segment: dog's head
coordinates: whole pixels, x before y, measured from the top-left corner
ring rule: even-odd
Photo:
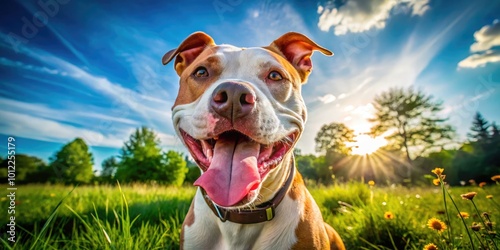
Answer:
[[[174,68],[180,77],[180,88],[173,107],[173,123],[177,132],[203,173],[194,184],[204,189],[211,200],[222,207],[233,208],[252,204],[259,198],[265,198],[261,192],[266,183],[280,180],[268,180],[284,163],[288,164],[293,147],[301,135],[306,118],[306,110],[301,94],[301,85],[305,83],[312,68],[311,57],[314,51],[319,51],[326,55],[333,55],[330,51],[320,46],[305,36],[294,32],[286,33],[266,47],[241,48],[229,45],[216,45],[211,37],[201,32],[196,32],[184,40],[179,47],[165,54],[162,63],[166,64],[175,58]]]

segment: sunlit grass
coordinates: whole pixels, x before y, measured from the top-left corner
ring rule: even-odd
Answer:
[[[105,249],[178,249],[181,225],[195,192],[195,188],[188,186],[179,188],[139,184],[123,186],[81,186],[76,188],[63,186],[40,185],[18,186],[17,194],[16,217],[18,241],[15,245],[8,242],[4,231],[1,240],[6,249]],[[497,197],[500,197],[500,189],[498,185],[455,187],[445,187],[460,211],[469,214],[468,218],[457,216],[459,212],[451,205],[443,206],[443,195],[441,186],[430,186],[410,189],[398,186],[390,187],[377,183],[352,182],[330,186],[310,185],[309,189],[319,205],[325,220],[335,228],[343,238],[348,249],[421,249],[432,244],[442,249],[472,249],[466,230],[470,230],[472,241],[476,249],[483,245],[493,249],[500,242],[498,236],[494,235],[496,224],[500,218]],[[440,233],[428,227],[428,221],[432,218],[442,221],[447,227]],[[460,195],[476,191],[473,201],[462,199]],[[8,203],[7,199],[0,198],[0,206],[6,208]],[[0,223],[7,224],[6,216],[0,216]],[[488,218],[483,217],[482,212],[487,212]],[[477,231],[472,230],[472,225],[476,225]],[[1,193],[3,198],[7,193]],[[4,186],[0,190],[6,190]]]

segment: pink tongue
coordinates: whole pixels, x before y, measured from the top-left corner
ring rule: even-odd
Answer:
[[[194,185],[203,188],[211,199],[220,206],[228,207],[236,204],[242,200],[251,190],[255,190],[261,182],[260,175],[258,171],[257,160],[260,149],[260,144],[235,136],[225,136],[219,138],[216,142],[212,161],[207,171],[202,174],[195,182]]]

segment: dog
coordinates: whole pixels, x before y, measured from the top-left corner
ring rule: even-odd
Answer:
[[[311,56],[315,50],[329,56],[334,54],[303,35],[295,32],[286,33],[265,47],[242,48],[230,45],[216,45],[213,39],[204,32],[196,32],[187,37],[178,47],[166,53],[161,60],[164,66],[174,59],[174,68],[180,79],[179,91],[172,109],[173,124],[178,135],[201,170],[201,175],[194,183],[198,188],[182,226],[180,241],[180,249],[346,249],[339,235],[331,226],[324,222],[319,208],[306,188],[301,175],[296,170],[293,154],[293,149],[303,130],[307,115],[300,87],[305,83],[312,69]]]

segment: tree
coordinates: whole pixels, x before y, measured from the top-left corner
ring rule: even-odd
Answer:
[[[441,149],[450,141],[453,136],[454,132],[453,128],[445,123],[447,119],[439,117],[438,113],[442,110],[442,103],[438,101],[433,101],[433,97],[425,95],[422,91],[417,91],[412,88],[405,89],[401,88],[394,88],[375,97],[373,104],[375,109],[375,117],[368,120],[374,124],[371,129],[371,134],[376,136],[387,133],[386,139],[391,148],[404,151],[408,162],[407,176],[411,179],[411,168],[413,160],[417,157],[437,149]]]
[[[133,182],[135,181],[144,182],[157,179],[155,175],[159,173],[158,168],[161,164],[162,156],[160,145],[160,141],[157,137],[153,130],[148,129],[146,126],[139,129],[136,129],[122,148],[120,157],[121,161],[116,173],[116,178],[125,182]]]
[[[188,171],[187,164],[183,158],[182,154],[176,152],[171,150],[164,154],[164,163],[161,165],[164,166],[163,172],[162,170],[163,175],[161,179],[164,179],[164,183],[170,184],[176,186],[181,186],[185,178]]]
[[[47,167],[46,163],[41,159],[36,157],[23,154],[17,154],[14,159],[16,168],[15,169],[16,176],[15,177],[16,183],[26,183],[37,182],[41,181],[37,178],[37,172]],[[8,166],[12,166],[12,164],[8,164],[9,160],[7,159],[0,159],[2,169],[6,169],[0,173],[1,182],[7,182],[7,172]]]
[[[315,138],[316,146],[316,152],[321,153],[334,152],[346,155],[350,154],[352,150],[352,146],[347,145],[350,143],[355,142],[354,137],[354,131],[350,129],[342,123],[331,123],[323,125]]]
[[[490,125],[488,125],[488,121],[482,116],[480,112],[476,112],[476,113],[473,119],[472,125],[470,129],[473,132],[469,133],[468,134],[469,139],[470,138],[474,141],[480,142],[484,142],[488,141],[489,137],[490,137],[488,129],[489,129]]]
[[[119,164],[118,160],[113,156],[109,157],[104,160],[103,161],[101,165],[102,169],[99,180],[100,179],[105,182],[110,182],[113,180]]]
[[[298,170],[303,177],[304,179],[308,179],[317,181],[318,177],[316,169],[314,165],[315,160],[316,158],[314,155],[310,154],[308,155],[296,155],[295,160],[296,158],[296,165]]]
[[[186,163],[186,164],[188,171],[186,174],[186,176],[184,181],[191,184],[195,182],[200,176],[201,175],[201,171],[197,165],[186,156],[185,156],[184,160]]]
[[[116,172],[116,179],[126,182],[147,182],[154,181],[159,183],[179,185],[183,182],[187,171],[186,164],[181,155],[173,151],[163,153],[160,147],[160,141],[157,137],[154,131],[145,127],[142,127],[134,132],[122,148],[120,156],[121,160]]]
[[[500,131],[498,127],[494,121],[491,125],[491,138],[494,139],[498,139],[500,136]]]
[[[93,159],[92,154],[88,151],[90,150],[82,138],[76,138],[75,140],[63,146],[61,150],[57,152],[53,158],[51,158],[51,166],[55,172],[59,180],[65,183],[89,183],[94,176],[92,166],[93,168]]]

